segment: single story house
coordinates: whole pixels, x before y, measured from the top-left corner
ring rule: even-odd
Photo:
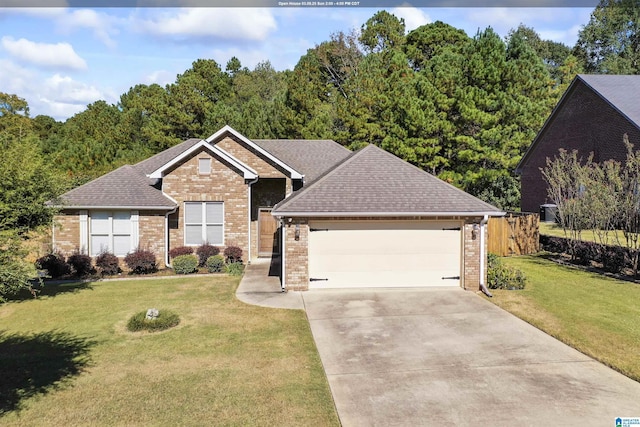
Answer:
[[[56,216],[53,234],[54,248],[66,254],[78,249],[94,257],[106,249],[122,257],[138,246],[153,250],[165,265],[170,265],[169,249],[181,246],[198,246],[205,242],[221,247],[238,246],[243,250],[247,263],[259,256],[282,255],[282,288],[294,290],[329,287],[382,286],[386,287],[458,286],[478,291],[486,277],[486,223],[489,216],[504,215],[498,209],[448,184],[412,165],[372,145],[353,153],[331,140],[251,140],[227,126],[205,140],[190,139],[137,164],[125,166],[61,195],[61,213]]]
[[[552,159],[563,149],[569,152],[577,150],[579,157],[586,158],[592,153],[594,162],[603,162],[611,159],[623,163],[626,159],[627,150],[624,141],[625,133],[637,151],[640,147],[640,75],[577,75],[556,106],[518,165],[516,171],[521,177],[521,211],[526,212],[538,212],[542,204],[551,203],[547,194],[547,184],[544,180],[541,171],[546,165],[547,158]]]

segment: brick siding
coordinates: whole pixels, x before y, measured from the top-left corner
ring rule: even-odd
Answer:
[[[66,210],[61,212],[61,214],[54,217],[54,221],[53,240],[54,250],[59,251],[66,255],[68,255],[81,248],[80,237],[80,227],[79,210]]]
[[[546,158],[552,159],[559,154],[559,148],[569,151],[578,150],[579,157],[586,158],[593,152],[595,162],[602,162],[611,159],[621,162],[625,161],[627,152],[623,140],[623,135],[627,133],[631,143],[636,145],[636,149],[640,147],[640,131],[607,102],[578,80],[571,92],[565,95],[565,99],[541,134],[534,150],[530,153],[526,164],[522,166],[521,181],[521,208],[523,212],[538,212],[541,204],[551,203],[547,195],[547,185],[542,176],[540,169],[546,167]]]

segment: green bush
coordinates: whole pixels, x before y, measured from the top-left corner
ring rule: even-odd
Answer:
[[[519,269],[504,265],[501,261],[499,257],[493,254],[488,254],[488,269],[487,273],[488,289],[500,289],[517,290],[524,289],[526,284],[526,278],[523,272]]]
[[[159,310],[158,317],[151,319],[146,319],[147,311],[143,311],[136,314],[130,318],[127,324],[127,329],[132,332],[145,330],[151,332],[164,330],[179,325],[180,320],[178,315],[168,310]]]
[[[225,269],[228,274],[234,276],[239,276],[243,274],[244,269],[244,265],[240,262],[233,262],[226,265]]]
[[[217,247],[206,243],[203,244],[196,249],[196,253],[199,259],[199,266],[204,267],[206,264],[207,260],[211,257],[219,254],[221,250]]]
[[[174,271],[178,274],[189,274],[193,273],[197,271],[198,263],[198,258],[194,255],[180,255],[172,260],[172,264]]]
[[[157,262],[155,254],[151,251],[137,248],[133,251],[125,256],[124,261],[133,274],[147,274],[157,272]]]
[[[225,265],[224,258],[223,256],[218,254],[218,255],[211,256],[207,259],[206,264],[207,269],[211,273],[216,273],[224,271]]]

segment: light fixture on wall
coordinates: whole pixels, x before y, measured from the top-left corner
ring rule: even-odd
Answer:
[[[478,224],[474,224],[472,230],[472,240],[475,240],[479,231],[479,226]]]
[[[300,238],[300,224],[296,224],[295,229],[294,238],[297,242]]]

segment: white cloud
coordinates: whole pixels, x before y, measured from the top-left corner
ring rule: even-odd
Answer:
[[[277,24],[269,9],[243,8],[183,8],[160,12],[148,18],[139,19],[136,26],[144,32],[158,36],[166,36],[182,40],[189,40],[195,38],[214,38],[232,40],[265,40],[269,34],[277,29]]]
[[[73,80],[71,77],[55,74],[45,80],[43,89],[46,94],[54,96],[56,101],[68,103],[72,103],[89,104],[99,99],[103,96],[102,92],[93,86]]]
[[[113,34],[118,34],[119,31],[115,27],[117,23],[118,19],[104,13],[99,13],[94,10],[88,9],[78,9],[76,10],[70,10],[69,13],[57,20],[58,27],[65,31],[69,32],[74,29],[79,28],[84,28],[92,30],[96,38],[103,42],[107,47],[114,47],[115,43],[111,36]]]
[[[32,116],[41,115],[48,115],[58,120],[63,120],[85,109],[87,105],[101,99],[112,103],[117,101],[117,97],[109,90],[102,90],[92,85],[77,81],[67,76],[56,74],[48,76],[33,69],[25,68],[9,60],[0,59],[0,81],[2,81],[2,91],[11,94],[16,94],[28,102]]]
[[[23,38],[16,40],[8,36],[4,36],[0,41],[3,48],[11,55],[15,58],[21,61],[45,68],[78,70],[87,68],[86,62],[76,53],[71,45],[67,43],[59,43],[55,44],[41,43],[34,42]]]
[[[176,73],[174,73],[164,70],[157,70],[143,77],[143,83],[150,85],[155,83],[161,86],[164,86],[171,83],[175,82],[176,77]]]
[[[397,17],[404,19],[407,32],[411,31],[423,25],[431,23],[432,21],[430,17],[424,10],[413,7],[397,7],[390,12]]]

